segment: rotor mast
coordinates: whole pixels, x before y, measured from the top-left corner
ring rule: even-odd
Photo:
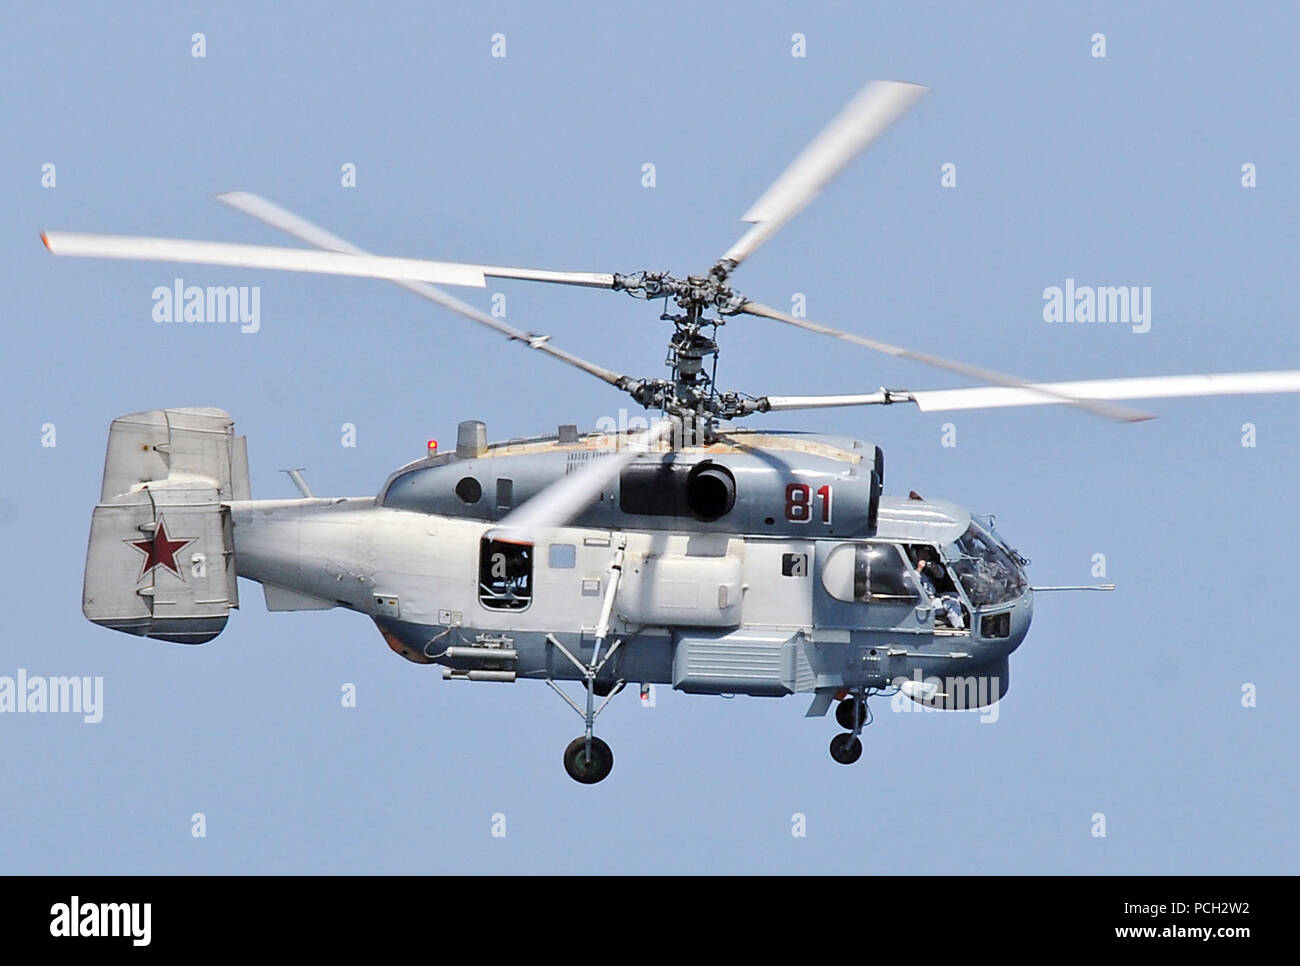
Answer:
[[[738,393],[719,393],[715,382],[719,350],[716,330],[726,323],[726,316],[738,313],[745,301],[726,284],[731,265],[720,261],[706,275],[677,278],[666,272],[644,271],[628,275],[615,274],[612,288],[643,300],[664,299],[664,309],[659,319],[673,323],[674,330],[669,340],[665,362],[671,372],[671,379],[638,380],[624,387],[645,407],[659,409],[666,414],[701,423],[706,435],[711,435],[713,424],[719,419],[729,419],[752,411]],[[677,311],[670,310],[670,300]]]

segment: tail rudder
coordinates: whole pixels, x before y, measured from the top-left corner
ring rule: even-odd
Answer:
[[[138,413],[114,419],[110,431],[100,501],[92,516],[83,594],[83,613],[93,622],[122,632],[180,643],[206,643],[223,630],[230,610],[238,606],[232,523],[227,503],[250,497],[245,438],[235,436],[230,414],[211,408],[181,408]]]

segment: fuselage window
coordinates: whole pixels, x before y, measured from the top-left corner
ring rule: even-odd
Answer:
[[[553,569],[573,569],[576,565],[576,546],[572,544],[550,544],[548,554],[548,565]]]
[[[496,485],[496,505],[498,509],[510,509],[513,505],[513,480],[509,478],[498,478]]]
[[[483,538],[480,543],[479,588],[479,598],[482,605],[490,609],[503,610],[523,610],[531,604],[532,590],[533,546]]]

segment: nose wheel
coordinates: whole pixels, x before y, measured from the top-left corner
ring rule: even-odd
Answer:
[[[842,700],[836,708],[835,717],[840,726],[849,730],[845,733],[838,734],[831,740],[829,749],[831,757],[838,763],[848,765],[858,761],[862,753],[862,743],[859,736],[866,725],[871,723],[872,715],[867,705],[865,689],[858,689],[850,696]]]
[[[835,736],[830,743],[830,754],[836,762],[847,765],[855,763],[862,755],[862,744],[860,739],[851,733],[843,733]]]

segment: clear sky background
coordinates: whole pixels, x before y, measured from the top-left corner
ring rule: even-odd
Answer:
[[[971,714],[895,713],[880,699],[859,765],[840,767],[826,753],[834,721],[803,718],[808,699],[686,697],[661,687],[650,710],[628,689],[598,722],[617,759],[607,782],[583,788],[564,775],[560,754],[581,724],[544,686],[456,684],[392,655],[366,617],[344,612],[267,614],[257,585],[241,581],[242,607],[216,642],[193,648],[127,637],[88,624],[79,611],[86,536],[112,417],[161,406],[220,405],[248,437],[254,496],[293,496],[280,467],[303,466],[317,494],[371,494],[432,437],[453,440],[457,420],[480,417],[497,440],[616,415],[625,397],[381,282],[198,267],[51,258],[38,241],[44,228],[285,244],[282,237],[209,199],[234,187],[258,192],[380,253],[595,271],[702,271],[741,234],[740,215],[804,144],[870,77],[926,82],[935,91],[734,276],[742,292],[780,308],[804,292],[812,319],[1042,380],[1297,367],[1297,16],[1278,5],[805,4],[645,5],[218,4],[24,5],[7,11],[0,39],[0,200],[5,344],[0,423],[0,674],[103,675],[104,721],[90,726],[74,715],[0,715],[0,873],[386,872],[1296,873],[1300,625],[1296,588],[1297,398],[1154,401],[1159,420],[1126,426],[1055,408],[928,417],[902,407],[769,417],[765,425],[849,434],[885,447],[888,493],[915,490],[995,514],[1037,583],[1090,583],[1093,554],[1104,554],[1116,594],[1041,595],[996,724]],[[960,380],[753,318],[725,328],[720,383],[756,395],[947,387]],[[507,283],[463,296],[486,308],[491,290],[506,293],[509,321],[624,372],[659,376],[668,329],[646,305],[609,293]],[[261,331],[153,324],[151,291],[180,275],[189,285],[261,285]],[[1152,329],[1044,323],[1042,290],[1065,282],[1152,287]],[[192,33],[206,34],[206,59],[190,57]],[[1241,187],[1242,164],[1257,165],[1258,188]],[[57,188],[41,188],[43,163],[57,165]],[[957,165],[957,187],[940,187],[943,163]],[[956,424],[957,447],[940,446],[942,423]],[[356,684],[358,707],[340,707],[343,684]],[[340,186],[342,164],[356,164],[357,187]],[[793,33],[807,35],[807,57],[791,57]],[[357,426],[356,448],[340,446],[342,424]],[[191,837],[193,813],[205,813],[207,838]],[[1106,34],[1107,57],[1091,57],[1093,33]],[[57,447],[41,447],[42,424],[55,423]],[[641,187],[644,163],[656,164],[657,187]],[[506,838],[490,836],[493,814],[506,815]],[[508,56],[489,56],[498,31]]]

